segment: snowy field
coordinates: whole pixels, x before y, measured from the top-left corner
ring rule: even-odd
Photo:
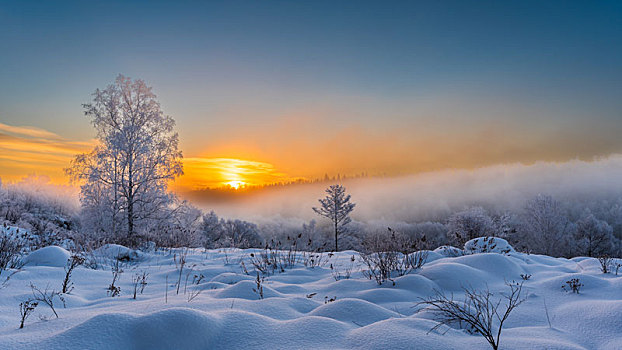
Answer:
[[[97,269],[80,266],[72,274],[73,290],[64,296],[66,307],[57,297],[54,302],[58,318],[41,302],[20,330],[19,304],[32,296],[30,283],[41,289],[60,290],[65,274],[64,267],[70,253],[59,247],[48,247],[30,254],[23,269],[3,271],[3,280],[9,273],[14,274],[0,291],[0,349],[368,349],[490,349],[488,343],[479,335],[459,329],[443,327],[430,331],[436,324],[430,312],[418,310],[417,301],[440,291],[459,299],[463,296],[462,287],[487,288],[496,293],[507,291],[506,281],[523,281],[522,275],[531,277],[524,281],[523,295],[527,299],[510,315],[501,337],[501,349],[622,349],[622,278],[613,273],[602,274],[598,260],[591,258],[564,259],[518,253],[480,253],[448,258],[441,249],[430,253],[423,268],[380,285],[362,275],[363,266],[356,252],[346,251],[332,255],[323,253],[321,266],[304,266],[302,256],[295,267],[266,276],[262,284],[263,300],[259,294],[250,254],[259,250],[188,250],[187,261],[181,274],[177,263],[184,249],[177,249],[147,253],[131,251],[119,246],[110,246],[96,252],[90,263],[97,263]],[[132,259],[120,263],[121,273],[116,285],[120,287],[120,296],[110,297],[107,288],[112,280],[111,267],[119,251]],[[148,273],[143,293],[133,299],[133,276]],[[561,286],[575,277],[583,284],[579,294],[562,290]],[[343,278],[336,280],[334,271],[339,271]],[[351,278],[343,277],[351,266]]]

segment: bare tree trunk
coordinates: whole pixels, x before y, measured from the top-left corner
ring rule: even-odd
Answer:
[[[134,215],[134,203],[133,196],[134,198],[133,177],[133,153],[130,149],[129,155],[128,174],[128,196],[127,200],[128,212],[128,237],[132,237],[134,232],[134,221],[133,223]]]
[[[339,251],[338,250],[338,224],[335,220],[334,226],[335,230],[335,252]]]

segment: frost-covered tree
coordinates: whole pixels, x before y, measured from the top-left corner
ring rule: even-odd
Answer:
[[[468,241],[477,237],[490,236],[495,236],[497,231],[496,225],[492,219],[484,209],[480,207],[473,207],[466,210],[453,214],[448,221],[448,232],[450,240],[459,247],[462,247]]]
[[[347,194],[344,186],[336,184],[331,186],[325,190],[327,196],[319,201],[321,205],[320,207],[313,207],[314,212],[331,220],[333,224],[334,229],[335,251],[338,251],[338,239],[340,234],[344,232],[347,224],[351,222],[349,215],[353,210],[356,204],[350,202],[351,196]]]
[[[214,248],[215,244],[219,239],[222,235],[222,227],[219,218],[213,210],[208,213],[203,215],[201,225],[201,230],[204,236],[205,248]]]
[[[226,220],[221,219],[222,235],[218,241],[220,246],[229,246],[242,248],[259,247],[262,245],[262,240],[257,225],[253,223],[237,219],[233,220]]]
[[[241,248],[260,247],[263,242],[258,226],[253,223],[237,219],[233,220],[220,219],[213,210],[209,213],[202,216],[201,230],[204,236],[204,244],[206,248],[236,247]]]
[[[173,198],[167,191],[167,182],[183,173],[181,159],[183,154],[178,149],[178,135],[173,130],[175,120],[163,113],[152,89],[141,80],[135,80],[119,75],[113,84],[102,90],[97,89],[94,93],[92,102],[83,105],[86,116],[90,118],[97,132],[98,144],[92,152],[76,156],[67,172],[74,180],[82,181],[81,192],[81,201],[84,209],[97,217],[103,227],[114,232],[123,231],[130,239],[135,234],[137,222],[160,219],[168,214],[165,210]]]
[[[526,242],[528,247],[532,252],[555,256],[568,255],[568,243],[569,235],[572,231],[572,226],[562,209],[561,204],[550,196],[546,195],[539,195],[528,201],[525,207],[522,227],[521,231],[522,240]]]
[[[608,223],[595,217],[589,209],[586,209],[583,216],[576,224],[576,231],[575,235],[577,242],[578,254],[585,255],[592,257],[606,254],[610,254],[614,247],[614,243],[615,239],[613,235],[613,229]]]

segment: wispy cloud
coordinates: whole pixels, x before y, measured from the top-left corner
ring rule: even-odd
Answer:
[[[11,134],[18,135],[24,137],[29,137],[41,139],[54,140],[62,140],[62,137],[56,134],[40,128],[29,126],[13,126],[1,123],[0,124],[0,132],[3,132]]]
[[[13,126],[0,123],[0,179],[14,181],[28,174],[48,175],[52,181],[59,183],[67,182],[62,169],[67,166],[74,155],[88,150],[94,145],[94,141],[85,142],[68,140],[50,131],[30,126]]]

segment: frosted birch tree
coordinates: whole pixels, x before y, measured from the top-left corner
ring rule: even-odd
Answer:
[[[105,217],[100,219],[112,232],[123,231],[130,238],[136,233],[136,221],[156,219],[170,203],[172,198],[167,191],[167,182],[182,174],[182,153],[178,149],[178,135],[173,130],[175,120],[163,113],[154,93],[142,80],[135,80],[119,75],[113,83],[103,90],[97,89],[93,94],[92,102],[83,105],[85,115],[90,118],[97,133],[98,144],[92,152],[76,156],[67,172],[74,180],[81,181],[81,201],[84,209]]]

